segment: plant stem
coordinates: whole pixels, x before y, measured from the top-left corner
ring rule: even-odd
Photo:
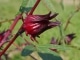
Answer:
[[[16,16],[16,18],[15,18],[13,23],[8,30],[5,35],[3,39],[3,41],[5,41],[11,33],[15,26],[19,20],[21,18],[22,14],[18,14],[20,15]],[[1,47],[3,43],[1,43],[0,46]]]
[[[35,4],[31,10],[29,14],[30,15],[32,15],[34,11],[40,2],[42,0],[37,0]]]
[[[21,27],[13,38],[9,43],[0,54],[0,58],[2,56],[11,45],[15,40],[18,36],[24,32],[22,29],[23,24]]]

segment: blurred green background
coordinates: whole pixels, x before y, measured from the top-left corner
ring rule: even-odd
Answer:
[[[68,27],[64,34],[74,33],[76,34],[76,38],[71,42],[71,46],[76,46],[76,48],[67,49],[65,52],[61,52],[60,54],[64,60],[80,60],[80,56],[79,58],[80,54],[80,11],[76,13],[74,13],[76,14],[72,17],[71,22]],[[19,7],[21,6],[22,0],[0,0],[0,32],[4,30],[7,30],[11,24],[13,22],[11,21],[2,23],[2,21],[5,21],[9,20],[14,19],[18,11],[19,11]],[[52,8],[54,13],[55,12],[59,13],[60,14],[56,17],[62,22],[64,28],[64,25],[65,27],[66,22],[71,14],[75,11],[79,3],[79,0],[63,0],[63,3],[59,2],[62,0],[51,0],[53,4],[54,7]],[[59,27],[55,27],[55,28],[48,30],[40,35],[41,38],[37,38],[37,39],[39,42],[39,44],[43,44],[44,45],[50,43],[51,37],[55,37],[56,39],[61,36],[60,35]],[[35,14],[47,14],[49,11],[47,7],[46,9],[46,6],[42,3],[44,2],[40,2],[39,6],[37,8],[34,13]],[[28,58],[26,59],[26,57],[23,57],[19,54],[21,53],[19,51],[18,55],[9,56],[12,58],[10,60],[29,60],[32,58],[27,57]],[[20,20],[19,22],[15,28],[13,32],[13,34],[15,34],[22,23]],[[24,42],[23,39],[21,41],[21,37],[18,37],[15,42],[18,43]],[[26,37],[26,39],[30,40],[29,37]],[[12,44],[13,50],[15,48]],[[15,51],[10,54],[13,54],[15,52],[17,51]],[[12,51],[12,48],[10,48],[11,49]]]

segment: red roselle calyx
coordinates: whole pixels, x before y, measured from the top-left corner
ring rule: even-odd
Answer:
[[[57,21],[55,22],[51,22],[50,20],[54,18],[58,15],[58,13],[52,14],[50,11],[48,14],[42,15],[26,15],[28,16],[24,19],[23,26],[24,31],[25,29],[26,34],[32,35],[31,36],[33,41],[34,39],[35,41],[35,37],[39,37],[40,34],[45,31],[51,28],[59,25],[61,23]]]
[[[53,36],[50,43],[51,44],[58,44],[58,42]]]
[[[67,35],[66,34],[65,43],[70,44],[72,40],[76,37],[75,34],[76,33],[72,33]]]

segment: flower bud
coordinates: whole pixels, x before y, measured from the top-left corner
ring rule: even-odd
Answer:
[[[70,44],[73,39],[75,38],[75,34],[74,33],[66,35],[65,42],[65,43]]]
[[[50,21],[51,19],[56,17],[58,14],[57,13],[53,14],[50,12],[48,14],[42,15],[29,15],[24,19],[23,26],[24,31],[25,29],[26,34],[32,35],[30,36],[34,39],[36,38],[34,37],[39,37],[40,34],[49,29],[59,25],[61,23],[57,21],[56,22],[52,22]]]

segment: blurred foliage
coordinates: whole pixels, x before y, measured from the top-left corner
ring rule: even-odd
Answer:
[[[78,5],[78,2],[75,6],[74,3],[70,4],[66,3],[67,4],[63,4],[68,1],[70,2],[71,1],[75,1],[73,0],[67,0],[64,2],[63,2],[64,0],[58,0],[60,1],[56,0],[44,0],[46,1],[41,1],[39,5],[35,11],[34,14],[45,14],[49,12],[51,10],[52,12],[56,12],[60,14],[56,17],[62,22],[62,27],[63,29],[69,17],[76,9]],[[79,38],[80,34],[80,31],[78,31],[80,26],[79,27],[80,23],[80,20],[79,22],[80,18],[80,11],[77,13],[72,17],[70,22],[71,22],[68,27],[66,31],[65,30],[64,34],[73,33],[73,32],[76,33],[76,37],[72,42],[70,46],[76,46],[74,47],[70,47],[65,50],[66,51],[61,50],[60,54],[64,60],[80,60],[80,47],[79,43],[80,45],[80,39],[79,41],[80,37]],[[22,3],[22,0],[0,0],[0,22],[7,20],[11,20],[15,18],[15,16],[19,10],[20,7]],[[42,38],[37,38],[37,39],[39,42],[39,44],[38,44],[34,42],[33,44],[37,45],[41,45],[40,44],[44,46],[45,45],[50,43],[52,37],[53,37],[57,38],[55,39],[60,38],[60,35],[59,28],[58,27],[48,30],[39,36]],[[8,22],[0,23],[0,32],[4,30],[7,30],[11,24],[13,22],[11,21]],[[11,60],[25,60],[25,57],[23,57],[19,54],[16,55],[14,54]],[[18,28],[19,28],[22,23],[20,20],[15,28],[13,33],[11,34],[15,34],[16,33]],[[22,40],[21,37],[18,37],[15,42],[17,43],[21,43],[25,42],[23,38]],[[32,42],[28,37],[24,36],[25,38],[31,42]],[[8,50],[11,50],[15,48],[14,46],[13,48],[13,44],[12,47]],[[25,7],[21,7],[24,8],[26,11],[26,8]],[[47,4],[50,3],[52,4]],[[76,0],[78,1],[80,0]],[[34,4],[33,2],[32,4]],[[21,11],[23,11],[22,9]],[[45,48],[44,50],[46,50]],[[29,60],[28,58],[27,60]]]

